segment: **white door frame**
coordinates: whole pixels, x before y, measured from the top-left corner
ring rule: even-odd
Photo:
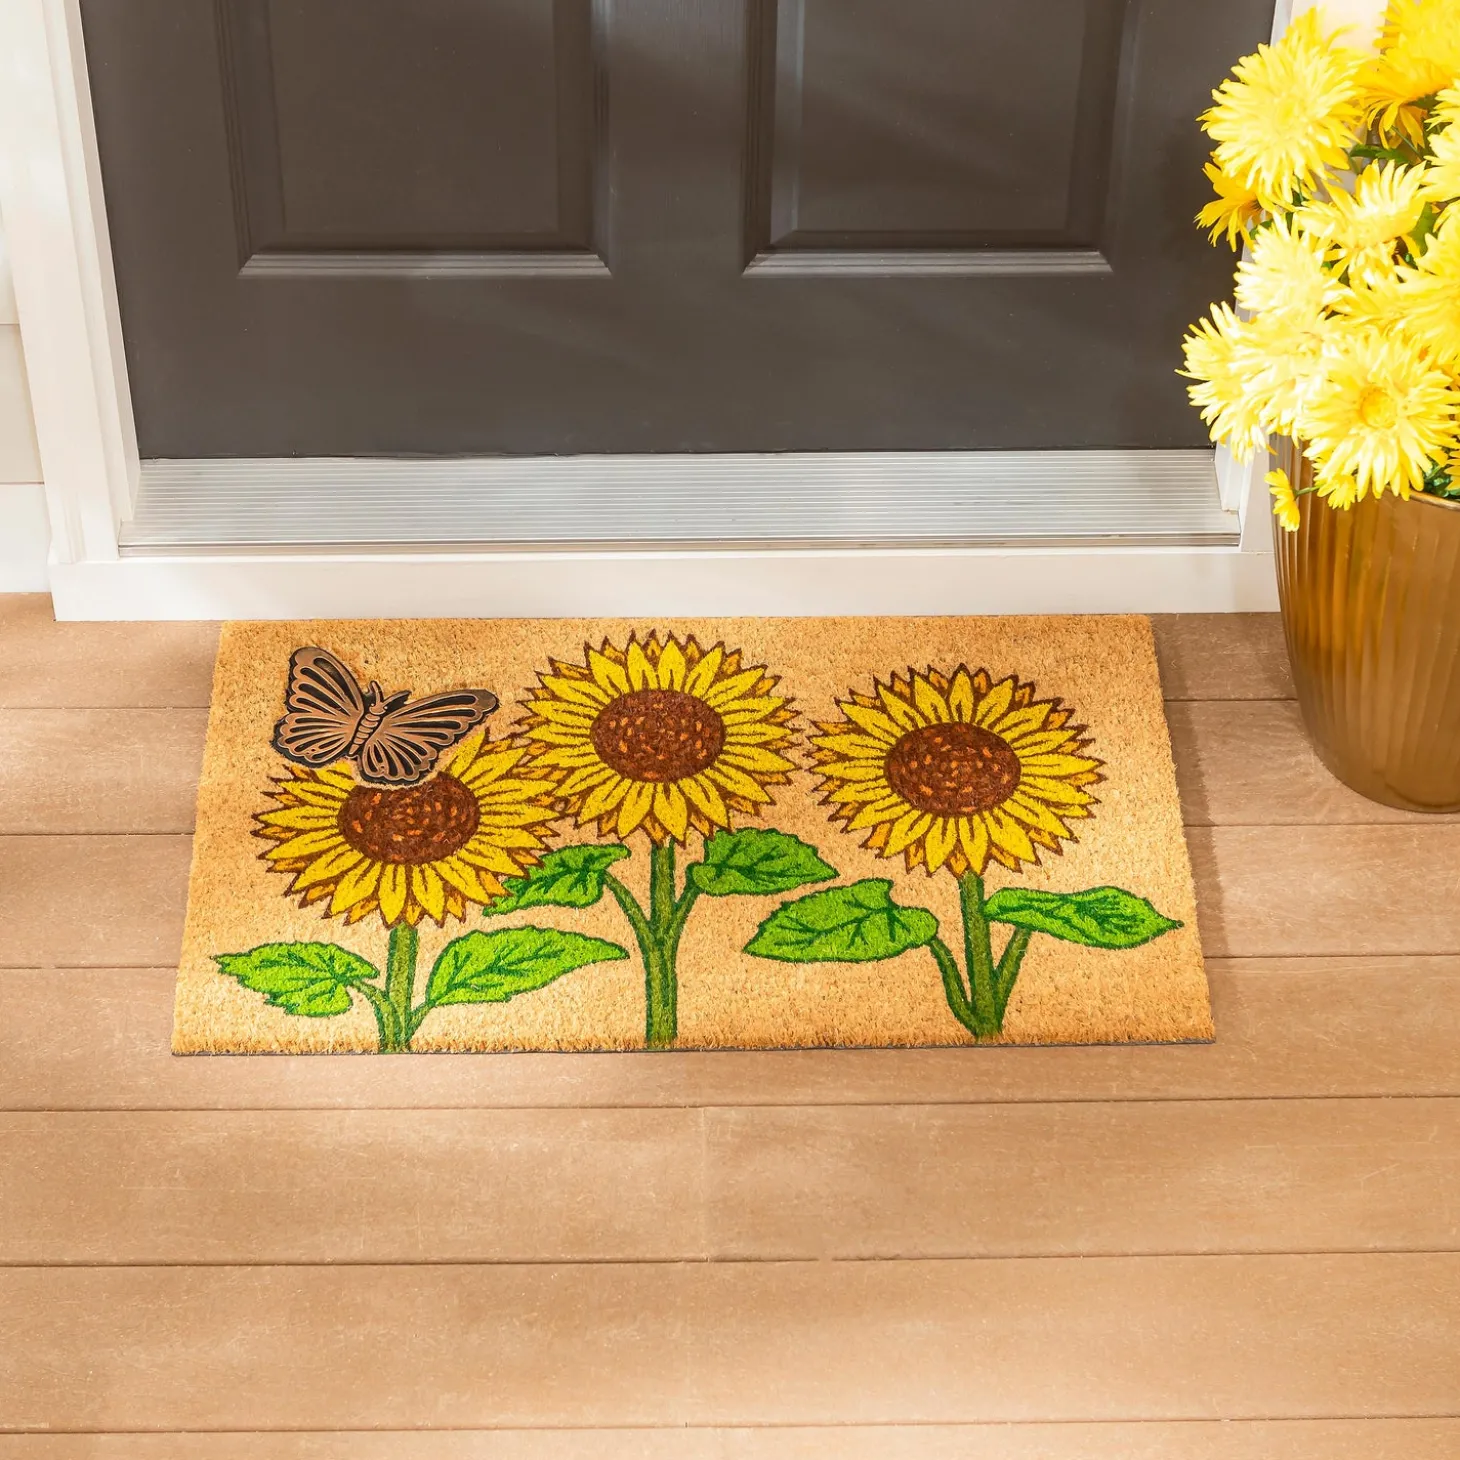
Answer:
[[[119,531],[133,511],[140,471],[77,0],[4,0],[0,5],[0,207],[8,235],[52,533],[51,577],[58,618],[139,618],[579,614],[1093,612],[1268,609],[1276,603],[1262,472],[1217,458],[1223,502],[1242,519],[1241,543],[1234,547],[883,549],[596,552],[260,552],[138,558],[119,554]],[[1345,0],[1345,12],[1377,16],[1383,0]],[[1275,31],[1285,25],[1293,0],[1277,0]]]

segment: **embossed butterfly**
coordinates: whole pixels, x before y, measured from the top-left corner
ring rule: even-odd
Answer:
[[[296,763],[316,768],[349,758],[362,781],[398,786],[416,785],[431,773],[443,752],[457,743],[499,706],[497,697],[486,690],[450,691],[411,701],[409,689],[387,696],[375,680],[363,689],[352,672],[336,657],[322,648],[306,645],[291,654],[285,714],[275,725],[272,742],[279,754]]]

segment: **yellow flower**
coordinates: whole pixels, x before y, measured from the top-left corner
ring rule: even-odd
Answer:
[[[1420,488],[1433,459],[1444,455],[1455,443],[1460,393],[1408,338],[1358,331],[1340,337],[1325,365],[1325,374],[1303,413],[1301,428],[1310,445],[1309,452],[1325,478],[1353,477],[1359,495],[1391,490],[1403,497]]]
[[[1250,392],[1262,403],[1262,420],[1266,430],[1291,434],[1323,372],[1325,354],[1337,328],[1330,317],[1316,312],[1303,317],[1291,312],[1280,312],[1250,320],[1245,330],[1244,358],[1250,358],[1248,379]]]
[[[1390,0],[1380,41],[1381,54],[1366,63],[1360,76],[1366,124],[1376,127],[1387,143],[1406,141],[1417,147],[1423,144],[1426,101],[1460,77],[1460,0]]]
[[[1254,314],[1288,313],[1309,319],[1330,306],[1344,292],[1341,282],[1325,268],[1325,241],[1294,229],[1285,217],[1279,217],[1253,239],[1250,256],[1237,265],[1236,303]]]
[[[991,858],[1014,872],[1025,862],[1039,864],[1039,848],[1060,853],[1062,841],[1077,840],[1067,823],[1088,817],[1096,799],[1087,788],[1101,780],[1101,762],[1084,753],[1090,743],[1084,726],[1069,724],[1074,712],[1055,699],[1035,700],[1035,687],[1012,676],[995,683],[985,669],[972,673],[962,664],[948,676],[930,668],[874,685],[874,693],[838,701],[843,720],[820,725],[813,741],[824,804],[832,805],[831,820],[845,822],[848,832],[868,831],[864,844],[886,859],[902,855],[909,870],[922,864],[930,875],[944,867],[959,878],[970,870],[981,875]]]
[[[1212,95],[1216,104],[1200,117],[1207,133],[1218,142],[1212,158],[1223,172],[1247,185],[1268,207],[1289,205],[1294,188],[1306,188],[1324,167],[1347,167],[1346,148],[1354,142],[1361,123],[1355,78],[1364,58],[1321,29],[1317,11],[1309,11],[1297,19],[1274,46],[1260,45],[1256,53],[1243,59]]]
[[[1417,167],[1405,167],[1392,163],[1371,167],[1358,176],[1353,194],[1335,188],[1328,201],[1311,203],[1297,213],[1295,222],[1306,232],[1325,242],[1340,265],[1347,270],[1352,282],[1373,282],[1393,275],[1396,242],[1417,227],[1424,205],[1425,170]]]
[[[403,923],[415,926],[428,916],[441,925],[447,917],[465,918],[468,903],[485,903],[504,893],[502,878],[521,876],[545,846],[542,830],[558,816],[551,803],[552,780],[522,776],[523,749],[489,742],[481,729],[460,744],[438,772],[419,786],[387,787],[358,782],[346,762],[316,770],[293,765],[269,795],[279,806],[256,814],[258,835],[276,844],[262,854],[272,870],[293,875],[285,895],[300,894],[302,907],[328,901],[323,914],[355,923],[377,910],[387,928]]]
[[[1196,219],[1198,225],[1209,230],[1210,239],[1214,247],[1223,235],[1235,253],[1247,239],[1249,228],[1264,216],[1264,210],[1254,191],[1243,182],[1229,177],[1213,164],[1208,162],[1203,170],[1213,185],[1218,196],[1202,208]]]
[[[1429,145],[1430,159],[1424,173],[1423,195],[1439,205],[1460,197],[1460,124],[1452,123],[1432,133]],[[1452,89],[1452,93],[1460,104],[1460,89]]]
[[[1179,373],[1195,381],[1187,392],[1209,427],[1212,439],[1226,444],[1239,460],[1249,460],[1255,450],[1265,450],[1270,428],[1265,416],[1265,404],[1252,382],[1258,367],[1250,349],[1249,328],[1226,304],[1213,305],[1211,321],[1201,320],[1183,340],[1185,367]]]
[[[1267,473],[1265,477],[1273,502],[1273,512],[1280,526],[1286,531],[1296,532],[1301,524],[1301,516],[1297,495],[1285,470],[1275,469]]]
[[[1314,474],[1317,493],[1330,506],[1339,510],[1347,510],[1365,495],[1360,489],[1354,477],[1347,475],[1325,475],[1320,471]]]
[[[731,827],[732,811],[755,814],[772,799],[766,787],[786,783],[796,765],[781,753],[792,737],[790,701],[772,693],[778,681],[761,666],[743,667],[741,654],[720,644],[706,651],[692,638],[654,637],[619,648],[605,641],[600,650],[587,647],[582,665],[554,661],[524,703],[528,714],[521,723],[537,768],[555,775],[558,804],[581,825],[596,821],[601,833],[625,839],[641,829],[656,843],[685,842],[692,826],[704,835]]]
[[[1400,265],[1398,293],[1402,300],[1404,328],[1427,348],[1439,365],[1460,372],[1460,211],[1448,211],[1439,229],[1431,236],[1417,266]]]

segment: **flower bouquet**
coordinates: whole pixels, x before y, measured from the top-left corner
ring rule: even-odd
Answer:
[[[1282,461],[1267,477],[1279,526],[1279,584],[1300,702],[1320,753],[1337,775],[1376,800],[1419,809],[1460,809],[1460,388],[1460,0],[1390,0],[1375,55],[1352,48],[1312,10],[1300,16],[1277,42],[1240,61],[1199,120],[1216,144],[1206,171],[1217,193],[1196,221],[1244,255],[1236,270],[1235,305],[1217,304],[1185,339],[1185,376],[1212,437],[1244,461],[1273,444]]]

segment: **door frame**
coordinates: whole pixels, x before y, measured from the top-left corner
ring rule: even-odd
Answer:
[[[118,541],[136,503],[140,470],[77,0],[7,0],[0,8],[0,210],[7,229],[51,527],[51,582],[58,618],[124,618],[753,613],[895,613],[1231,611],[1274,608],[1276,593],[1261,463],[1242,466],[1218,451],[1214,462],[1223,503],[1240,521],[1240,542],[1232,547],[895,548],[621,551],[256,551],[151,557],[122,555]],[[1378,19],[1384,0],[1345,0],[1342,9],[1354,20]],[[1274,35],[1288,23],[1295,0],[1275,0]]]

